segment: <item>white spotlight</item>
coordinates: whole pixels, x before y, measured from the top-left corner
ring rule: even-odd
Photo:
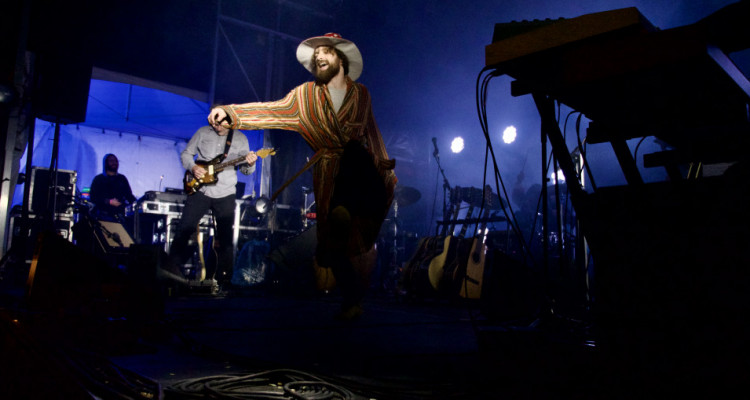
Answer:
[[[464,148],[464,141],[462,137],[458,137],[454,138],[451,144],[451,149],[454,153],[458,153],[462,151]]]
[[[561,183],[565,183],[565,177],[562,171],[563,170],[557,170],[555,174],[555,172],[550,173],[550,178],[553,184],[558,182],[559,181]]]
[[[515,127],[511,125],[511,126],[506,127],[504,131],[503,132],[503,136],[502,136],[504,143],[508,144],[514,142],[516,138],[517,134],[517,131]]]

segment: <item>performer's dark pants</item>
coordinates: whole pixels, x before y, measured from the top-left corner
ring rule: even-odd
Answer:
[[[231,195],[221,198],[211,198],[200,192],[188,196],[185,204],[175,238],[171,246],[170,254],[180,265],[185,263],[192,253],[188,246],[189,238],[196,232],[200,220],[210,208],[213,217],[216,222],[216,233],[214,239],[214,245],[218,253],[218,264],[207,262],[206,279],[214,278],[220,283],[227,283],[231,280],[234,262],[233,249],[233,229],[235,202],[235,196]]]
[[[359,304],[363,298],[371,270],[375,260],[365,256],[371,249],[379,232],[380,227],[389,207],[384,183],[373,163],[372,158],[358,142],[351,140],[345,147],[340,163],[339,172],[335,179],[335,188],[332,198],[327,222],[318,226],[318,245],[316,255],[321,266],[331,267],[342,295],[344,307]]]

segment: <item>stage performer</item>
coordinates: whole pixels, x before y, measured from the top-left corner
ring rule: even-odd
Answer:
[[[194,193],[188,195],[180,218],[176,234],[170,248],[170,257],[177,266],[182,266],[193,253],[189,245],[190,238],[197,231],[199,222],[210,209],[216,225],[213,247],[218,251],[217,263],[206,263],[206,279],[215,279],[218,290],[228,292],[234,265],[233,230],[237,177],[236,169],[246,175],[254,173],[257,154],[249,149],[249,142],[244,134],[222,126],[202,126],[194,134],[181,154],[181,161],[185,169],[189,171],[195,179],[201,180],[208,172],[204,167],[196,163],[196,160],[205,164],[219,157],[223,161],[230,161],[244,156],[245,160],[238,168],[227,168],[215,174],[215,182],[199,186]]]
[[[113,154],[106,154],[103,159],[103,173],[96,175],[91,184],[90,191],[90,199],[94,206],[93,212],[96,219],[106,221],[124,223],[125,213],[125,209],[127,205],[132,203],[136,200],[133,194],[127,177],[118,172],[119,166],[119,159]]]
[[[314,77],[314,81],[297,86],[281,100],[220,106],[211,110],[208,118],[210,125],[244,129],[280,129],[298,132],[315,153],[293,179],[312,166],[314,193],[317,205],[317,234],[316,263],[322,267],[331,268],[343,300],[341,310],[336,316],[341,319],[351,319],[361,316],[361,305],[377,256],[374,244],[383,221],[390,207],[397,179],[394,173],[395,160],[389,159],[372,111],[370,94],[364,85],[355,82],[362,72],[362,56],[354,43],[334,32],[304,40],[297,48],[297,59]],[[273,199],[291,180],[275,192]]]

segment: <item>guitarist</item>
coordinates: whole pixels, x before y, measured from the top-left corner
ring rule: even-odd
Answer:
[[[216,174],[215,178],[211,184],[202,186],[199,190],[187,197],[175,237],[170,248],[170,256],[175,264],[179,266],[184,264],[193,252],[188,247],[189,239],[196,231],[201,218],[211,209],[216,226],[216,233],[213,244],[218,254],[218,263],[207,263],[206,279],[215,279],[221,289],[228,289],[233,271],[233,227],[237,177],[235,168],[228,168]],[[257,154],[249,149],[249,144],[245,135],[228,128],[216,125],[200,127],[194,134],[181,154],[181,160],[184,168],[190,172],[197,179],[203,179],[208,172],[204,166],[196,161],[233,159],[245,156],[245,162],[237,168],[245,175],[254,173]]]
[[[128,204],[132,204],[136,200],[133,194],[127,178],[118,172],[119,166],[119,159],[113,154],[106,154],[103,160],[103,173],[96,176],[91,183],[90,192],[91,201],[94,205],[94,215],[97,220],[116,222],[124,224],[125,214],[125,209]]]

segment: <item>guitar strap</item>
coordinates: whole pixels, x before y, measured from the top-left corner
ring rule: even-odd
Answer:
[[[226,138],[226,142],[223,154],[222,154],[219,162],[223,162],[226,158],[229,152],[231,145],[234,130],[230,129],[228,134]]]

